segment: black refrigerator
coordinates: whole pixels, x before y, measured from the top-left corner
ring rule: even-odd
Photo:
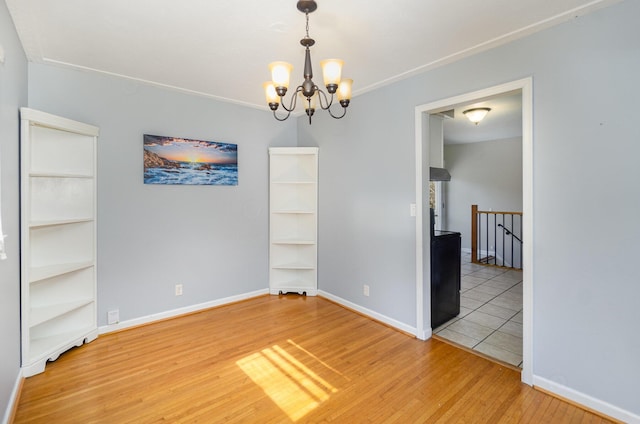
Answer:
[[[460,314],[460,303],[461,251],[461,236],[460,232],[432,230],[431,241],[431,324],[434,329]]]

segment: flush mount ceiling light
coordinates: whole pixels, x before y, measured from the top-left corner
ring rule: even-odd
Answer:
[[[343,61],[338,59],[328,59],[320,62],[323,72],[324,83],[329,96],[312,81],[313,76],[310,53],[310,47],[315,44],[315,40],[309,37],[309,14],[318,9],[315,0],[298,0],[297,9],[306,15],[306,36],[300,40],[300,44],[305,47],[304,82],[296,88],[294,93],[290,98],[288,107],[284,102],[284,97],[288,89],[292,65],[285,62],[274,62],[268,65],[273,79],[263,84],[268,105],[273,112],[276,119],[280,121],[286,120],[295,108],[298,95],[302,97],[305,107],[305,112],[309,118],[309,124],[318,104],[322,110],[327,110],[332,118],[339,119],[345,116],[351,97],[352,79],[341,79]],[[333,103],[335,93],[343,111],[341,115],[334,115],[330,108]],[[276,112],[280,104],[287,113],[284,117],[279,117]]]
[[[489,108],[474,108],[463,111],[463,113],[470,121],[476,125],[485,118],[485,117],[491,109]]]

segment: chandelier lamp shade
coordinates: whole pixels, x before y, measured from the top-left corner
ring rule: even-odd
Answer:
[[[290,77],[293,66],[286,62],[277,61],[268,65],[271,73],[271,80],[263,84],[267,102],[275,117],[279,122],[287,119],[295,108],[299,97],[304,104],[305,111],[311,125],[311,118],[318,106],[329,113],[332,118],[339,119],[344,117],[351,99],[352,79],[342,79],[342,67],[344,62],[339,59],[328,59],[320,62],[322,70],[325,91],[313,82],[310,47],[315,44],[315,40],[309,37],[309,14],[318,9],[315,0],[298,0],[297,9],[306,15],[306,36],[300,40],[300,44],[305,47],[304,80],[301,85],[296,87],[287,104],[285,104],[285,95],[289,91]],[[336,98],[342,108],[342,114],[334,114],[331,108]],[[278,116],[277,111],[280,105],[287,113],[283,116]]]
[[[492,110],[489,108],[474,108],[463,111],[463,113],[470,121],[476,125],[485,118],[485,116]]]

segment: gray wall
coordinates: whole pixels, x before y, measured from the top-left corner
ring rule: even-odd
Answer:
[[[415,218],[410,216],[409,205],[415,202],[415,169],[413,123],[413,108],[396,107],[399,101],[403,106],[415,88],[404,84],[397,84],[354,98],[344,119],[336,121],[323,112],[316,112],[312,126],[303,120],[298,123],[299,144],[305,146],[319,146],[319,187],[318,284],[319,289],[414,327],[416,323],[415,288]],[[363,287],[366,283],[370,288],[370,297],[363,296]]]
[[[0,339],[2,346],[0,350],[0,421],[7,410],[12,391],[18,376],[20,364],[20,306],[19,213],[19,108],[27,104],[27,61],[4,1],[0,1],[0,42],[5,52],[5,64],[0,63],[0,189],[3,233],[8,236],[5,241],[7,259],[0,262]]]
[[[295,122],[279,123],[272,118],[270,112],[247,108],[113,77],[43,65],[29,64],[29,107],[99,126],[98,158],[98,323],[104,326],[108,310],[119,308],[122,321],[268,288],[268,146],[293,146],[296,142]],[[164,186],[143,184],[142,139],[144,133],[238,143],[239,181],[238,186]],[[173,296],[176,283],[184,284],[184,296]]]
[[[443,185],[445,201],[445,228],[451,230],[462,232],[462,247],[469,249],[471,236],[470,208],[472,204],[477,204],[480,210],[507,211],[515,211],[522,212],[522,137],[513,139],[497,140],[474,143],[444,145],[444,152],[446,167],[452,175],[451,181]]]
[[[640,371],[640,334],[636,328],[640,320],[638,272],[634,260],[640,228],[640,204],[639,187],[640,128],[634,115],[640,93],[637,77],[640,73],[640,25],[640,1],[625,1],[528,37],[354,98],[345,119],[335,122],[320,112],[312,127],[299,122],[299,145],[320,146],[319,288],[413,325],[415,321],[414,222],[408,213],[408,204],[414,200],[414,107],[533,75],[533,168],[533,255],[534,336],[533,374],[640,415],[636,384]],[[371,298],[362,297],[362,282],[371,284]],[[604,179],[598,171],[604,167],[611,170]]]

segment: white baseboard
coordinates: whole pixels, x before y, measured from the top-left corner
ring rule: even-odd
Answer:
[[[640,424],[640,416],[598,399],[539,376],[533,375],[533,385],[576,403],[585,407],[622,421],[629,424]]]
[[[240,301],[267,294],[269,294],[269,289],[262,289],[256,291],[220,299],[154,314],[120,322],[116,324],[102,326],[98,328],[99,334],[104,334],[154,322],[210,308]],[[401,322],[326,292],[318,289],[317,294],[371,318],[410,334],[417,336],[417,329],[413,327]],[[431,336],[431,328],[429,331],[425,331],[427,338]]]
[[[318,295],[362,314],[376,320],[407,333],[417,336],[417,329],[411,326],[366,308],[324,291],[318,289]]]
[[[431,338],[433,334],[433,332],[432,328],[427,328],[421,333],[423,333],[421,338],[419,334],[418,337],[419,339],[425,341]]]
[[[23,377],[21,368],[19,369],[18,374],[11,393],[8,404],[6,409],[2,420],[2,424],[9,424],[9,420],[16,405],[17,400],[18,402],[19,391]]]
[[[104,334],[157,321],[182,315],[223,305],[240,301],[270,293],[268,289],[262,289],[256,291],[228,297],[193,305],[149,315],[120,322],[116,324],[98,327],[99,334]]]

